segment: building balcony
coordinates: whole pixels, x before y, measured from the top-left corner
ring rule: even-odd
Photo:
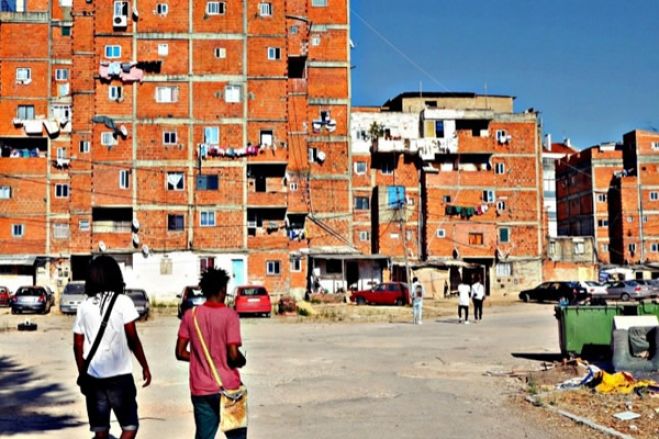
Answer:
[[[416,149],[421,159],[426,161],[430,161],[434,160],[436,155],[447,154],[454,154],[458,153],[458,138],[423,138],[414,140],[415,146],[410,149]]]
[[[275,192],[248,192],[247,197],[247,205],[251,207],[287,207],[287,201],[288,197],[286,191],[282,190]]]
[[[288,79],[288,92],[291,94],[307,94],[307,79],[301,78],[297,79]]]
[[[261,249],[268,248],[266,249],[279,248],[286,249],[288,246],[289,239],[286,235],[286,230],[284,229],[270,230],[269,232],[264,226],[256,229],[256,236],[248,236],[248,248]]]
[[[94,221],[92,225],[92,231],[94,234],[109,233],[132,233],[132,223],[128,221],[123,222],[117,221]]]
[[[376,138],[372,140],[371,149],[373,153],[417,153],[416,144],[409,139]]]

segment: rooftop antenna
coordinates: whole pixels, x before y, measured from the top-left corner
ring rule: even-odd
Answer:
[[[419,81],[419,97],[423,97],[423,88],[422,81]]]

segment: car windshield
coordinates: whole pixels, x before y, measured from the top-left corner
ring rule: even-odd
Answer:
[[[203,294],[200,288],[196,287],[194,287],[188,289],[188,297],[192,298],[195,297],[203,297]]]
[[[44,291],[40,289],[30,288],[20,288],[16,294],[19,296],[38,296],[44,293]]]
[[[140,290],[126,290],[126,294],[132,299],[145,300],[146,298],[146,294],[144,291]]]
[[[239,293],[240,295],[249,296],[262,296],[267,295],[266,289],[258,287],[253,287],[255,288],[249,287],[251,288],[242,288]]]
[[[63,292],[64,295],[71,294],[77,294],[75,295],[84,294],[85,292],[85,284],[83,283],[75,283],[77,284],[68,283]]]
[[[586,283],[588,286],[597,287],[601,286],[602,285],[597,282],[591,281],[587,281]]]

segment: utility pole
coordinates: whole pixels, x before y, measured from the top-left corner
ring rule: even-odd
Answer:
[[[407,251],[407,244],[405,224],[406,223],[405,212],[404,208],[406,204],[403,196],[403,200],[398,200],[398,204],[399,224],[402,237],[404,257],[406,278],[406,283],[410,283],[410,275],[411,275],[408,256]]]

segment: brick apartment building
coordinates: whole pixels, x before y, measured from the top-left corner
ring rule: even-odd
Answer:
[[[537,113],[530,111],[519,113],[513,111],[513,96],[478,95],[471,93],[412,93],[399,94],[378,110],[357,108],[352,111],[353,195],[355,209],[364,211],[356,224],[357,241],[370,250],[392,256],[392,276],[404,278],[402,271],[407,264],[418,270],[433,266],[441,273],[427,279],[439,289],[447,279],[455,289],[461,272],[467,277],[475,273],[483,273],[489,292],[495,293],[536,285],[542,278],[543,225],[541,149]]]
[[[310,262],[351,248],[351,153],[348,144],[350,106],[349,17],[347,0],[237,0],[191,2],[175,0],[116,1],[60,0],[0,0],[0,148],[0,279],[13,287],[32,282],[62,285],[69,279],[82,278],[89,257],[103,251],[119,259],[129,284],[169,298],[188,284],[196,284],[200,270],[212,263],[232,272],[232,284],[262,282],[274,293],[306,289]]]

